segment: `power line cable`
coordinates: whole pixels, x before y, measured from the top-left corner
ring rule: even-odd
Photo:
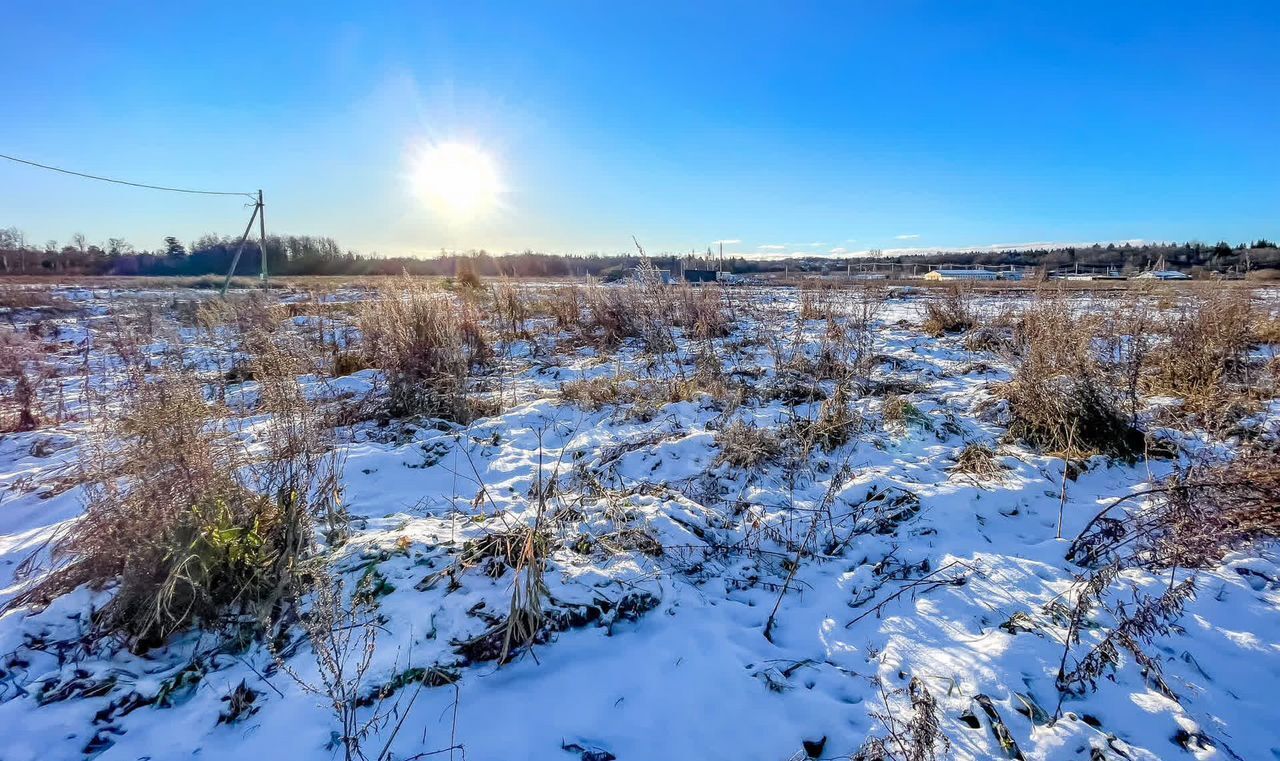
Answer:
[[[82,173],[40,163],[0,153],[0,158],[15,162],[70,175],[112,183],[155,190],[192,194],[230,196],[244,196],[256,200],[256,194],[240,192],[211,191],[179,188],[154,185],[134,182]]]

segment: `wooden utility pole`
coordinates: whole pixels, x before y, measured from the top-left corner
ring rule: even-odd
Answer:
[[[260,188],[258,192],[257,209],[260,231],[260,278],[264,288],[268,287],[269,279],[269,275],[267,257],[267,241],[265,231],[265,205],[263,199],[263,193]]]
[[[225,297],[231,281],[241,256],[243,248],[252,229],[253,223],[259,212],[259,206],[255,204],[253,212],[242,236],[238,244],[230,266],[221,289],[221,295]]]

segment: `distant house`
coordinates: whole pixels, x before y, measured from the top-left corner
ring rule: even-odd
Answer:
[[[940,269],[931,271],[922,276],[927,280],[971,280],[992,281],[997,279],[997,273],[979,269]]]
[[[684,269],[683,272],[684,281],[692,283],[714,283],[719,279],[718,274],[715,270],[703,269]]]

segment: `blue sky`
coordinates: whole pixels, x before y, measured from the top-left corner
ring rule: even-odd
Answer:
[[[271,231],[328,235],[357,250],[396,254],[472,248],[584,252],[627,250],[634,233],[650,251],[685,251],[725,239],[727,252],[766,253],[965,246],[1054,241],[1280,238],[1280,3],[1035,2],[449,3],[52,3],[8,3],[0,69],[8,109],[0,125],[0,153],[138,181],[214,189],[265,190]],[[17,225],[36,243],[82,231],[93,241],[121,235],[140,247],[156,247],[164,234],[238,233],[248,215],[237,199],[178,196],[92,183],[0,161],[0,226]],[[414,194],[410,168],[414,152],[438,141],[472,145],[491,156],[503,189],[494,207],[463,221],[447,218]]]

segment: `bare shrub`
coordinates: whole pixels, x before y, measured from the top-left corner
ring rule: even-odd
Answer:
[[[389,761],[393,758],[391,746],[403,727],[407,715],[424,687],[455,683],[456,677],[442,669],[413,667],[406,663],[388,683],[376,687],[370,683],[370,672],[380,626],[376,605],[365,578],[348,598],[342,579],[331,576],[323,566],[311,571],[312,583],[311,605],[301,620],[302,628],[310,644],[317,667],[318,680],[310,681],[302,677],[290,664],[284,654],[274,649],[272,653],[278,665],[307,693],[318,697],[332,713],[340,728],[335,738],[341,745],[344,761]],[[375,737],[381,742],[380,746],[368,747]],[[453,744],[439,752],[461,747]]]
[[[883,710],[876,710],[871,713],[885,726],[886,736],[870,736],[854,756],[852,761],[932,761],[938,757],[939,748],[945,755],[951,744],[941,730],[941,712],[935,699],[921,680],[913,676],[906,689],[887,691],[880,684],[880,694]],[[910,712],[895,710],[891,705],[891,699],[905,697],[910,701]]]
[[[925,303],[925,315],[922,327],[927,336],[939,337],[951,333],[962,333],[978,325],[978,315],[973,305],[970,291],[962,286],[957,285],[946,288],[937,298],[932,298]]]
[[[1207,567],[1219,561],[1228,551],[1280,535],[1280,453],[1259,447],[1247,451],[1230,460],[1189,465],[1150,488],[1113,503],[1092,520],[1072,544],[1067,557],[1077,562],[1092,564],[1102,561],[1119,561],[1125,567],[1164,568],[1174,566],[1185,568]],[[1141,510],[1117,519],[1110,515],[1125,500],[1148,495],[1154,502]]]
[[[1160,675],[1160,657],[1146,654],[1156,637],[1169,634],[1196,590],[1196,570],[1217,565],[1231,551],[1274,541],[1280,534],[1280,453],[1262,448],[1247,451],[1230,460],[1188,465],[1150,488],[1113,501],[1087,524],[1068,549],[1067,558],[1092,568],[1073,587],[1074,602],[1068,617],[1067,636],[1056,684],[1063,693],[1077,693],[1096,686],[1097,679],[1121,666],[1121,653],[1126,652],[1144,669],[1146,677],[1169,697],[1176,697]],[[1114,595],[1113,590],[1122,572],[1168,573],[1168,586],[1160,595]],[[1110,619],[1101,628],[1101,635],[1080,658],[1072,660],[1073,650],[1081,645],[1081,631],[1097,627],[1100,613]],[[1116,508],[1128,500],[1149,496],[1151,503],[1141,509],[1116,515]]]
[[[359,319],[364,341],[363,347],[370,364],[387,372],[389,387],[389,413],[397,416],[421,414],[462,422],[470,420],[472,411],[467,400],[467,380],[471,366],[484,360],[488,350],[473,309],[450,299],[447,295],[406,276],[398,279],[363,307]]]

